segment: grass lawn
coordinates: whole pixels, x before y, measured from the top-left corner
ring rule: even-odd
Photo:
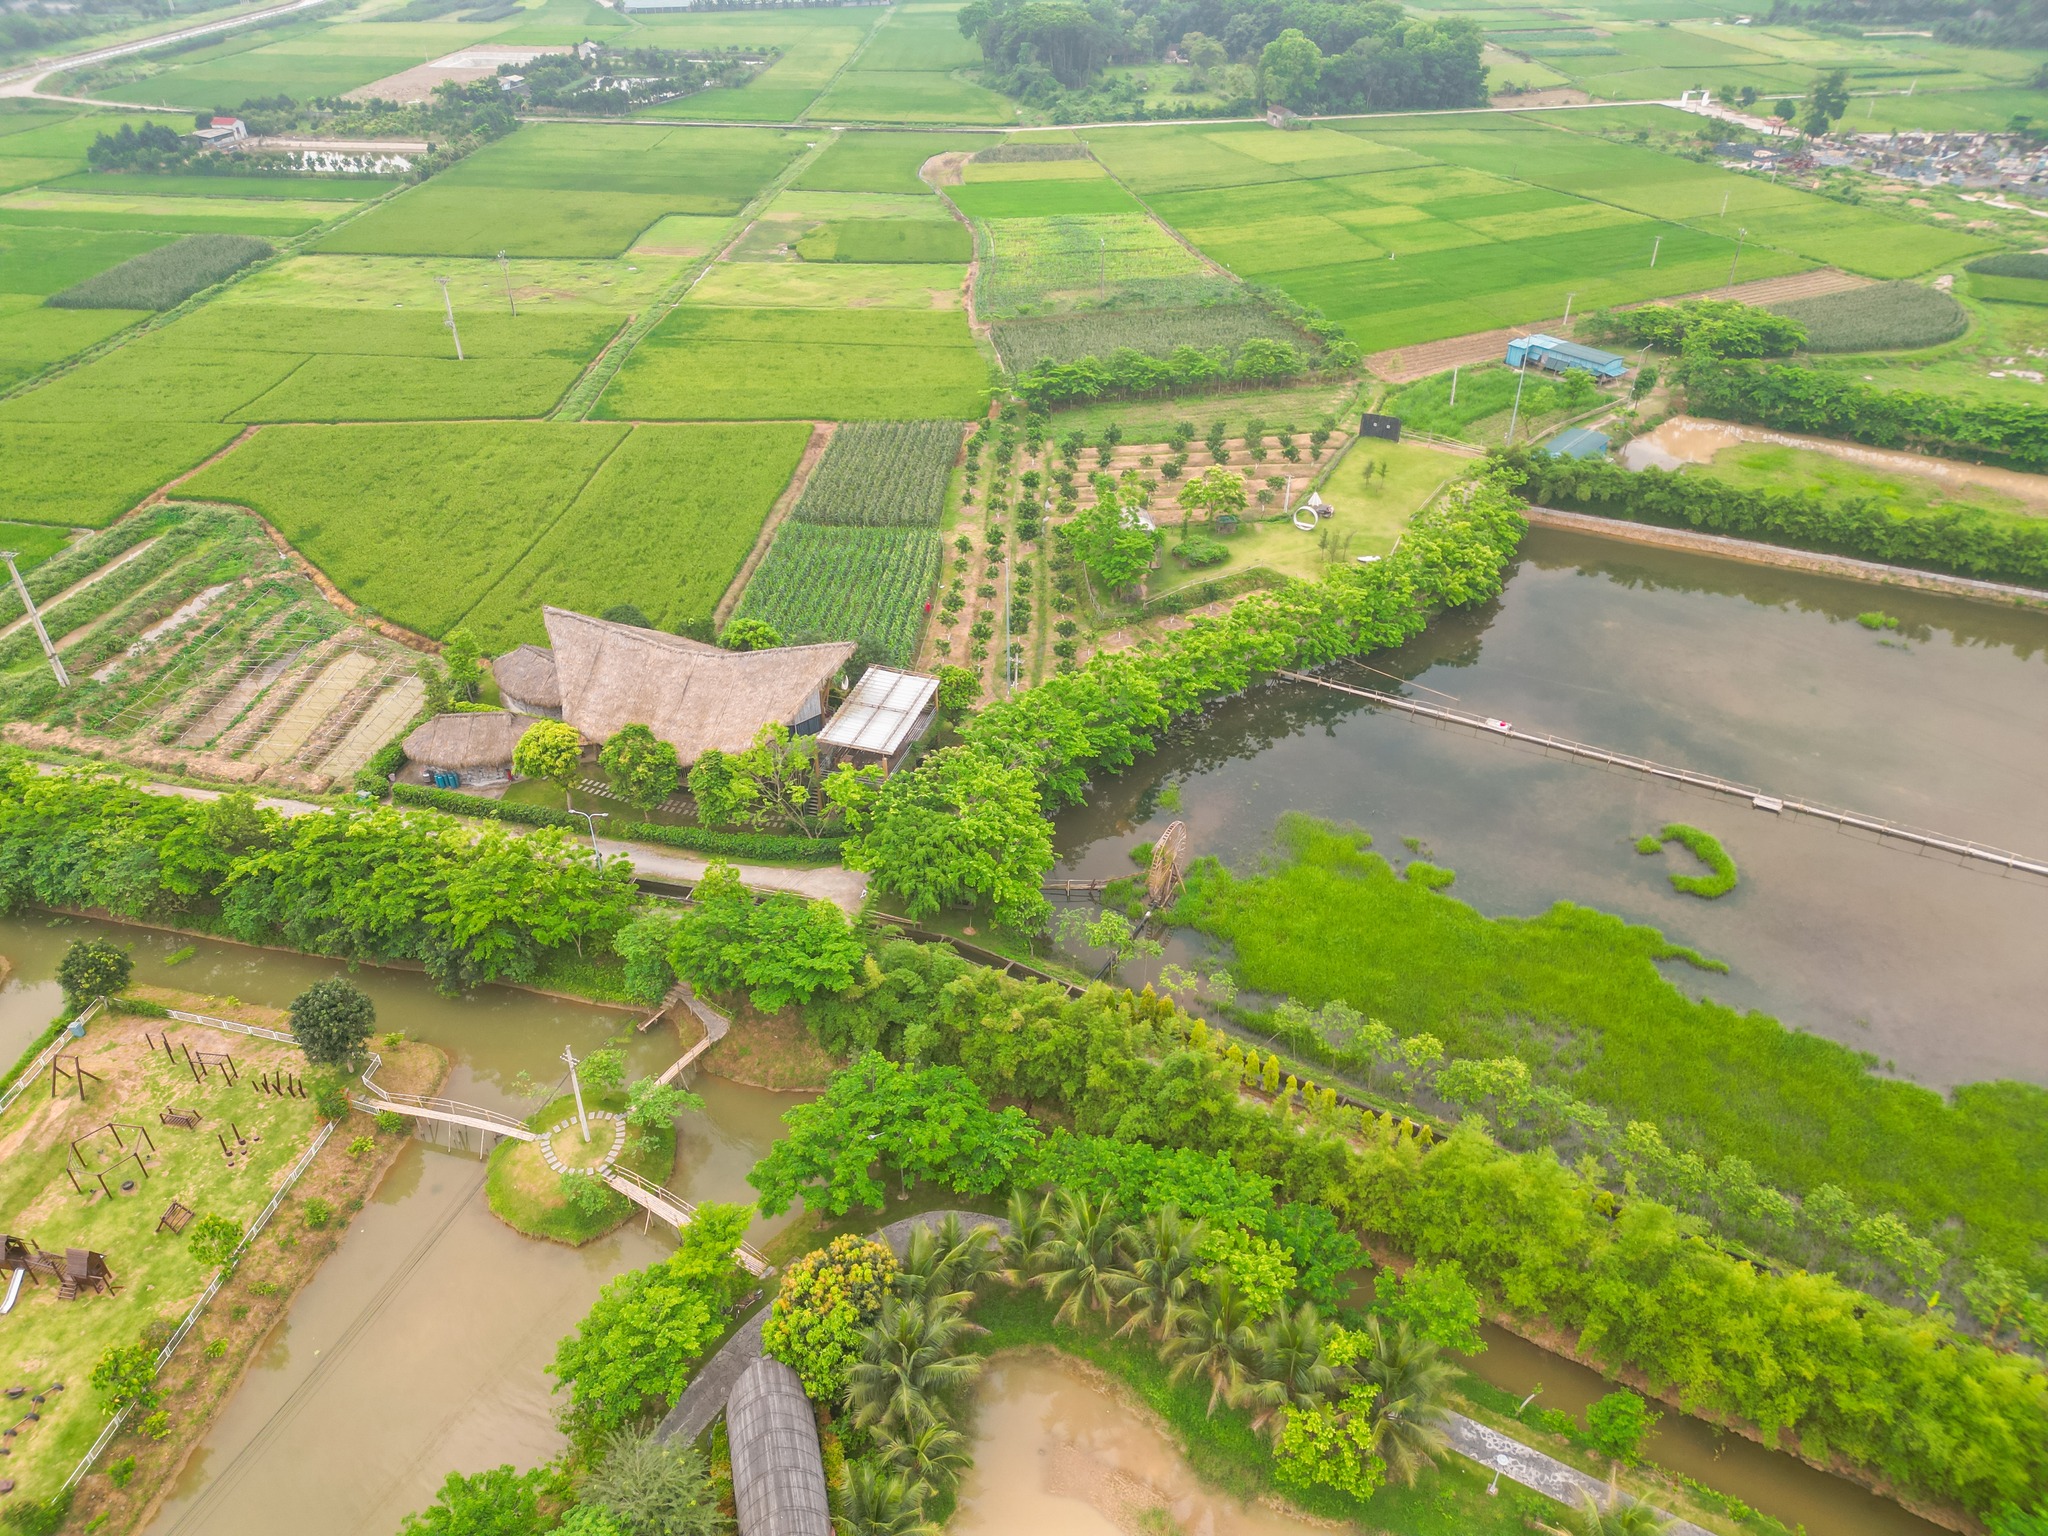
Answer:
[[[1520,1055],[1535,1075],[1603,1106],[1617,1120],[1655,1121],[1675,1147],[1713,1159],[1738,1154],[1752,1162],[1761,1181],[1801,1194],[1831,1182],[1865,1207],[1900,1211],[1918,1228],[1962,1220],[1964,1246],[2021,1266],[2039,1263],[2033,1239],[2048,1212],[2048,1093],[2015,1083],[1969,1085],[1947,1097],[1911,1083],[1875,1077],[1859,1053],[1818,1036],[1790,1031],[1772,1017],[1686,996],[1658,968],[1677,954],[1655,930],[1562,902],[1537,917],[1496,919],[1398,877],[1384,859],[1353,844],[1356,835],[1291,814],[1280,822],[1283,863],[1243,880],[1212,867],[1198,873],[1174,917],[1232,946],[1239,985],[1317,1005],[1338,998],[1408,1035],[1432,1031],[1453,1056]]]
[[[103,1253],[120,1290],[61,1302],[55,1278],[23,1284],[18,1303],[3,1323],[14,1379],[37,1393],[58,1381],[65,1385],[11,1441],[7,1469],[20,1498],[52,1495],[104,1425],[106,1415],[87,1379],[106,1348],[135,1344],[149,1324],[182,1317],[212,1274],[189,1249],[187,1238],[154,1230],[173,1198],[202,1215],[219,1215],[244,1226],[254,1218],[320,1123],[310,1101],[257,1094],[248,1077],[278,1067],[304,1073],[305,1058],[293,1047],[190,1025],[170,1024],[172,1045],[232,1053],[243,1080],[231,1087],[216,1068],[204,1084],[142,1040],[156,1021],[103,1015],[77,1045],[82,1065],[100,1080],[87,1082],[88,1100],[51,1096],[46,1078],[30,1086],[0,1122],[0,1228],[59,1256],[71,1246]],[[143,1130],[142,1167],[116,1148],[112,1133],[98,1130],[111,1121]],[[185,1130],[159,1124],[159,1112],[174,1106],[202,1115],[199,1129]],[[236,1147],[235,1128],[248,1140],[229,1167],[216,1134]],[[133,1192],[104,1194],[96,1176],[103,1171],[112,1190],[132,1180]],[[65,1172],[67,1160],[90,1193],[81,1195]],[[130,1151],[140,1144],[134,1129],[120,1133]]]
[[[506,1138],[492,1151],[487,1178],[487,1199],[492,1212],[517,1231],[578,1247],[618,1228],[641,1208],[610,1189],[603,1209],[587,1215],[571,1206],[561,1191],[561,1177],[544,1163],[538,1144]],[[624,1150],[617,1163],[658,1186],[664,1184],[674,1170],[676,1136],[673,1126],[645,1130],[624,1125]],[[587,1168],[600,1162],[623,1122],[592,1120],[590,1143],[586,1146],[576,1125],[553,1138],[554,1148],[566,1167]],[[563,1095],[527,1118],[529,1127],[542,1131],[576,1117],[574,1096]],[[623,1112],[628,1102],[624,1093],[601,1094],[586,1089],[583,1100],[587,1112]]]
[[[967,275],[965,264],[814,262],[789,263],[735,262],[714,267],[690,292],[689,304],[743,308],[788,308],[812,310],[898,309],[960,310]]]
[[[1746,490],[1772,492],[1817,491],[1829,497],[1871,497],[1904,514],[1925,514],[1945,508],[1974,507],[2003,514],[2040,517],[2048,514],[2048,498],[2034,502],[1978,486],[1965,486],[1963,495],[1952,494],[1953,488],[1935,477],[1873,470],[1828,453],[1763,443],[1737,443],[1715,453],[1709,469],[1714,476]],[[2044,492],[2048,492],[2048,477],[2041,477]]]
[[[968,419],[983,413],[988,399],[990,367],[973,342],[963,313],[742,309],[706,305],[677,308],[641,343],[599,403],[598,414],[610,418],[705,420],[806,419],[879,420]]]

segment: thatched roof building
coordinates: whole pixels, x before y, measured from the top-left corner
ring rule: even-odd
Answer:
[[[453,775],[463,783],[497,783],[509,778],[514,747],[532,721],[520,715],[503,711],[447,713],[433,717],[409,734],[401,744],[410,763],[422,779],[430,781],[434,775]]]
[[[793,646],[738,653],[682,637],[547,607],[542,611],[551,642],[563,718],[589,740],[604,741],[627,723],[647,724],[655,736],[671,743],[686,764],[712,749],[736,752],[750,746],[764,724],[778,722],[804,733],[822,725],[827,690],[857,648],[851,641]]]
[[[548,649],[530,644],[523,644],[494,660],[491,669],[505,707],[522,714],[560,719],[562,699],[553,653]]]
[[[765,1356],[753,1362],[732,1389],[726,1408],[736,1514],[741,1536],[833,1536],[815,1417],[797,1374],[786,1364]]]

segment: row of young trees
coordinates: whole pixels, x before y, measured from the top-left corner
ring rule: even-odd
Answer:
[[[1907,512],[1875,496],[1831,495],[1816,490],[1778,491],[1745,489],[1698,470],[1634,472],[1605,459],[1568,459],[1520,449],[1496,455],[1520,493],[1535,503],[1672,527],[1686,527],[1974,577],[2033,585],[2048,582],[2048,522],[1961,504]]]
[[[417,962],[444,989],[530,978],[550,950],[601,951],[629,917],[636,897],[629,870],[618,860],[606,866],[564,832],[545,828],[520,836],[386,808],[323,810],[286,818],[241,792],[206,801],[146,792],[130,780],[99,770],[43,772],[18,756],[0,770],[0,908],[102,909],[118,916],[210,929],[247,942],[270,943],[351,959]]]
[[[1412,522],[1397,552],[1369,567],[1339,567],[1318,583],[1297,582],[1243,599],[1222,617],[1200,618],[1146,650],[1099,654],[1080,668],[988,706],[961,727],[962,744],[934,751],[914,769],[895,774],[849,824],[848,865],[869,871],[879,887],[903,898],[910,916],[924,917],[947,906],[985,905],[1003,923],[1035,929],[1046,908],[1038,887],[1053,858],[1044,807],[1079,802],[1093,773],[1126,768],[1169,724],[1282,668],[1307,667],[1401,643],[1420,631],[1436,610],[1491,598],[1526,524],[1503,476],[1490,474],[1441,499]]]
[[[1164,1002],[1098,987],[1081,998],[982,969],[956,975],[946,958],[893,944],[876,956],[860,989],[814,1000],[804,1015],[827,1047],[866,1042],[921,1069],[955,1067],[988,1099],[1061,1118],[1082,1135],[1213,1154],[1271,1181],[1276,1200],[1323,1207],[1336,1220],[1432,1264],[1451,1260],[1500,1307],[1548,1326],[1577,1332],[1587,1352],[1611,1368],[1635,1368],[1700,1411],[1741,1421],[1821,1462],[1837,1456],[1917,1497],[1953,1502],[1981,1516],[2048,1500],[2048,1378],[2038,1361],[1971,1341],[1934,1314],[1909,1313],[1859,1294],[1827,1274],[1765,1272],[1698,1241],[1695,1223],[1643,1194],[1623,1202],[1546,1150],[1510,1153],[1474,1123],[1429,1150],[1355,1110],[1320,1100],[1278,1111],[1246,1102],[1225,1044]],[[1022,1153],[1010,1164],[1013,1181],[1032,1171]]]

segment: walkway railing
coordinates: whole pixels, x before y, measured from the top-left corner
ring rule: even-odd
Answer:
[[[1282,670],[1276,676],[1352,695],[1376,705],[1468,728],[1562,754],[1716,794],[1748,800],[1755,809],[1771,813],[1800,815],[1876,835],[1879,839],[1901,842],[2024,874],[2048,877],[2048,863],[1979,843],[1809,801],[1770,795],[1755,787],[1707,773],[1676,767],[1545,733],[1520,729],[1507,722],[1396,695],[1346,685],[1305,673]]]
[[[692,1203],[622,1167],[615,1166],[604,1176],[613,1188],[680,1231],[694,1219],[696,1208]],[[753,1274],[763,1277],[773,1271],[773,1267],[762,1252],[743,1241],[734,1251],[734,1257]]]
[[[67,1026],[60,1030],[56,1036],[18,1076],[0,1097],[0,1113],[4,1113],[21,1095],[31,1083],[40,1081],[42,1072],[71,1039],[71,1030],[84,1025],[103,1009],[106,999],[102,997],[95,1000]]]

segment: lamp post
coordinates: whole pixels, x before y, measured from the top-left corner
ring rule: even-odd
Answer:
[[[562,1056],[569,1066],[573,1092],[583,1141],[588,1145],[590,1138],[586,1113],[580,1090],[580,1080],[576,1070],[578,1063],[571,1047],[565,1046]]]
[[[568,807],[569,813],[584,818],[588,824],[594,853],[601,861],[602,853],[598,840],[594,820],[607,818],[609,813],[593,813]]]

